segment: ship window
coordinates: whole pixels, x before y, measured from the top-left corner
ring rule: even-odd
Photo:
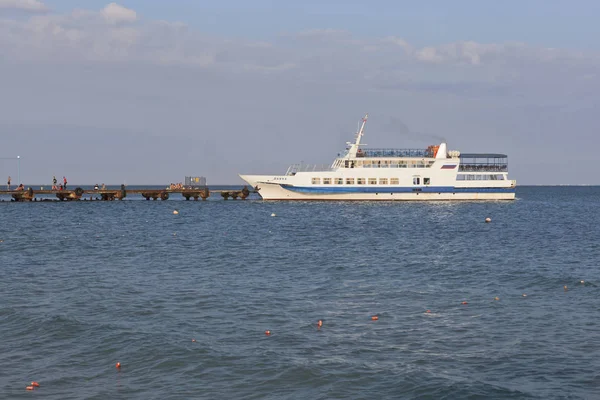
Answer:
[[[465,175],[463,174],[457,174],[457,176],[456,180],[459,181],[464,181],[465,179]]]
[[[368,183],[371,185],[376,185],[377,183],[377,178],[368,178]]]
[[[413,177],[413,184],[415,185],[419,185],[420,183],[420,178],[418,177]]]
[[[320,184],[320,178],[312,178],[312,184]]]
[[[390,184],[393,185],[399,185],[399,178],[390,178]]]
[[[388,183],[388,179],[386,178],[379,178],[379,184],[382,185],[387,185]]]
[[[430,183],[430,178],[426,177],[423,179],[423,183],[426,185],[429,185]]]
[[[343,178],[335,178],[335,184],[340,185],[344,184],[343,183]]]
[[[323,184],[327,184],[327,185],[331,184],[331,178],[323,178]]]
[[[346,184],[351,185],[355,184],[354,183],[354,178],[346,178]]]
[[[364,185],[366,183],[366,179],[364,178],[357,178],[357,184],[360,185]]]

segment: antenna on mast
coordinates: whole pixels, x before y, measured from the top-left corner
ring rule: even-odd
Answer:
[[[362,119],[362,124],[357,134],[357,136],[355,144],[358,146],[360,145],[360,140],[362,137],[364,133],[364,129],[367,121],[368,119],[368,112]]]
[[[364,133],[364,129],[368,118],[368,114],[366,114],[362,119],[362,126],[359,121],[359,130],[358,130],[356,135],[356,139],[354,143],[350,142],[347,142],[347,145],[350,146],[345,157],[350,158],[356,157],[356,156],[359,151],[359,146],[361,146],[360,142],[362,137]]]

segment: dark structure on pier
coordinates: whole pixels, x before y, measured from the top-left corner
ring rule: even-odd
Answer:
[[[185,176],[184,185],[187,187],[205,187],[206,185],[206,178],[202,176],[198,177],[192,176]]]

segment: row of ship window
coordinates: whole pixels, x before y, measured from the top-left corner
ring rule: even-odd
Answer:
[[[399,185],[400,183],[399,178],[354,178],[320,178],[314,177],[312,180],[312,184],[316,185],[320,184],[329,185],[327,184],[344,185],[342,184],[352,185],[356,184],[361,185],[367,184],[372,185],[388,185],[386,184],[395,185]],[[474,180],[505,180],[504,174],[457,174],[457,181]],[[421,177],[413,177],[413,185],[421,185]],[[430,178],[426,177],[422,179],[424,185],[430,185]]]
[[[344,166],[347,168],[363,167],[366,168],[429,168],[433,165],[434,161],[425,161],[419,160],[415,161],[395,160],[344,160]],[[336,163],[336,167],[340,165],[342,160],[340,160]]]
[[[386,184],[395,185],[400,185],[399,178],[355,178],[318,178],[314,177],[311,182],[314,185],[322,184],[326,185],[330,184],[341,185],[345,184],[350,185],[355,185],[353,184],[362,185],[366,184],[373,185],[388,185]],[[413,185],[421,185],[421,177],[413,177]],[[430,178],[423,178],[423,185],[430,185]]]
[[[457,174],[457,178],[456,179],[460,181],[469,180],[504,180],[505,178],[503,174]]]

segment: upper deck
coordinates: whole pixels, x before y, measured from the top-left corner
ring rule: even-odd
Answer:
[[[359,149],[355,157],[366,158],[381,158],[385,157],[390,158],[434,158],[434,149],[426,149],[364,149]]]
[[[368,115],[363,118],[354,142],[346,142],[346,148],[344,153],[338,155],[331,166],[321,166],[297,164],[289,167],[286,176],[294,175],[299,172],[330,172],[338,169],[351,168],[430,168],[439,164],[442,169],[457,171],[456,165],[459,165],[458,171],[480,172],[508,172],[507,156],[503,154],[489,153],[468,153],[462,154],[457,150],[448,151],[445,141],[437,145],[431,145],[426,148],[415,149],[389,148],[363,148],[361,141]],[[452,161],[446,165],[445,161],[435,164],[442,160]]]
[[[490,171],[495,172],[508,172],[508,158],[506,154],[486,153],[466,153],[460,155],[460,160],[459,171],[480,172],[486,172]]]

